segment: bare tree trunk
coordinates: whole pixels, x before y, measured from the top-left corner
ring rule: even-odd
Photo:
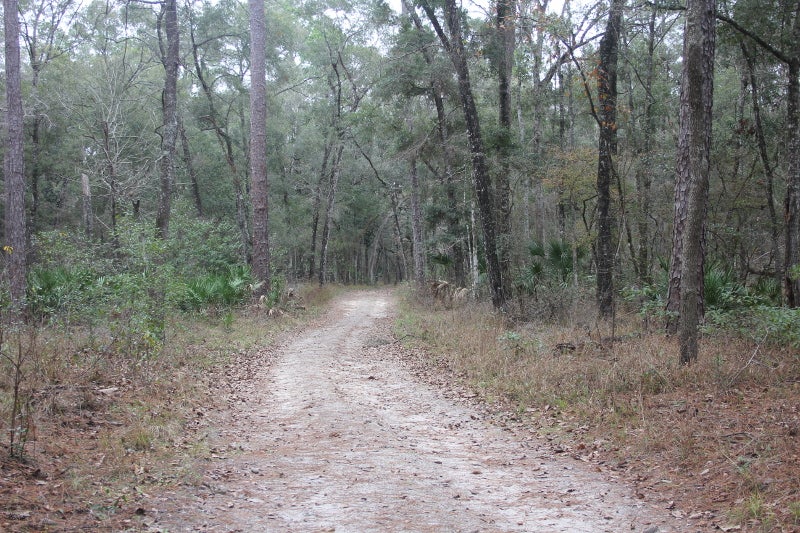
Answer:
[[[249,262],[250,254],[250,236],[244,190],[244,186],[236,164],[231,137],[222,125],[217,120],[218,115],[214,101],[213,92],[206,80],[198,54],[199,46],[195,41],[194,28],[190,25],[190,41],[192,49],[192,55],[195,67],[195,72],[208,102],[209,115],[203,118],[209,123],[215,134],[231,174],[235,197],[236,215],[236,221],[239,229],[242,246],[241,257],[243,262]]]
[[[309,261],[308,278],[310,281],[314,278],[316,270],[316,251],[320,213],[322,198],[322,189],[327,173],[328,163],[333,144],[326,142],[324,152],[323,159],[317,183],[314,192],[312,210],[312,225],[311,223],[312,232]]]
[[[704,233],[708,198],[713,98],[713,75],[715,44],[715,0],[689,0],[686,13],[680,107],[680,124],[675,195],[675,217],[673,229],[673,269],[676,265],[675,256],[679,256],[678,273],[670,271],[670,280],[677,279],[677,295],[670,285],[670,304],[677,298],[678,322],[677,330],[680,348],[680,363],[688,364],[696,360],[698,355],[698,330],[703,314],[703,285],[705,245]]]
[[[644,110],[642,140],[640,151],[640,161],[636,168],[635,176],[638,206],[637,225],[639,240],[638,252],[635,259],[640,283],[644,285],[652,283],[652,272],[650,248],[650,231],[649,222],[651,203],[652,170],[651,166],[653,137],[655,132],[655,114],[653,109],[656,102],[652,92],[655,75],[655,24],[657,8],[653,5],[648,25],[647,50],[645,69],[644,87],[646,101]]]
[[[779,254],[780,226],[775,205],[774,190],[775,177],[773,168],[770,162],[761,117],[760,100],[755,69],[755,60],[746,43],[742,42],[741,49],[747,65],[751,92],[753,118],[758,149],[766,179],[766,201],[770,218],[771,238],[771,255],[775,265],[776,278],[780,281],[783,272],[782,263],[783,258]]]
[[[419,184],[416,155],[412,155],[410,159],[409,164],[411,187],[412,230],[413,240],[413,255],[415,282],[419,290],[424,289],[425,283],[425,266],[424,261],[425,257],[422,230],[422,216],[420,203]]]
[[[64,19],[69,17],[73,4],[72,0],[62,0],[56,1],[43,0],[27,4],[23,7],[23,21],[21,25],[21,36],[24,42],[31,72],[31,96],[30,94],[32,122],[30,130],[31,140],[29,169],[31,196],[30,215],[28,233],[35,233],[39,218],[41,179],[45,177],[42,161],[42,142],[41,135],[46,123],[46,116],[42,108],[39,93],[40,75],[50,61],[67,52],[56,44],[64,25]],[[28,20],[24,20],[29,15]]]
[[[498,81],[499,123],[500,132],[499,147],[500,170],[496,175],[497,231],[497,250],[501,277],[506,298],[510,298],[511,260],[511,208],[510,161],[512,140],[511,127],[511,83],[515,42],[515,0],[496,0],[496,24],[498,51],[497,65]]]
[[[103,133],[103,140],[102,145],[106,162],[105,167],[106,179],[110,197],[110,225],[112,237],[112,242],[117,246],[117,219],[118,215],[117,202],[117,172],[114,157],[111,134],[108,122],[104,121],[102,125]]]
[[[166,0],[163,7],[164,11],[159,17],[158,24],[159,45],[161,49],[162,63],[165,69],[165,83],[162,101],[163,123],[162,142],[160,187],[158,207],[156,219],[156,233],[161,238],[168,237],[171,207],[171,199],[174,180],[177,132],[178,128],[177,119],[177,83],[179,60],[179,35],[176,0]],[[163,48],[163,41],[161,31],[161,25],[162,15],[165,24],[166,42],[166,52]]]
[[[613,237],[614,216],[611,209],[611,185],[615,172],[613,159],[617,151],[617,124],[616,119],[617,97],[617,71],[619,40],[624,0],[612,0],[605,33],[600,43],[600,62],[598,68],[598,115],[600,126],[597,184],[597,205],[598,233],[595,245],[597,272],[597,299],[600,316],[606,318],[612,317],[614,310],[613,272],[615,249]]]
[[[394,213],[389,213],[384,218],[375,234],[366,264],[367,262],[367,275],[369,283],[374,284],[376,281],[375,271],[378,260],[381,247],[381,236],[386,226],[394,215]]]
[[[7,273],[12,309],[12,316],[21,314],[25,307],[27,265],[26,260],[26,223],[25,200],[23,108],[22,103],[19,35],[18,0],[4,0],[5,62],[6,92],[6,131],[4,163],[5,211],[5,230],[3,252],[7,257]]]
[[[786,195],[784,205],[785,237],[785,258],[783,266],[783,282],[784,296],[789,307],[800,307],[800,0],[797,0],[792,9],[793,20],[790,33],[784,40],[790,46],[786,49],[778,49],[754,33],[746,29],[734,20],[722,15],[718,16],[741,33],[752,39],[760,46],[788,67],[787,94],[787,130],[788,162]]]
[[[429,90],[437,113],[437,130],[438,140],[442,150],[444,182],[447,199],[448,211],[447,217],[448,231],[453,240],[452,251],[452,257],[454,269],[454,279],[457,285],[461,286],[466,284],[464,244],[464,238],[460,233],[461,213],[456,196],[456,183],[452,166],[452,150],[449,139],[449,132],[443,98],[444,87],[440,77],[433,73]],[[403,9],[408,13],[418,32],[423,33],[424,29],[421,21],[415,10],[409,6],[407,0],[403,0]],[[422,47],[421,52],[428,66],[433,68],[434,62],[429,49]]]
[[[92,239],[93,235],[93,219],[91,190],[89,176],[85,173],[81,173],[82,195],[82,216],[84,229],[87,239]]]
[[[248,0],[250,15],[251,54],[250,127],[250,168],[251,186],[253,250],[252,265],[254,278],[264,283],[255,295],[265,294],[270,288],[271,281],[270,270],[268,191],[266,125],[267,117],[266,88],[266,28],[264,0]]]
[[[197,173],[192,159],[188,140],[183,122],[178,115],[178,129],[181,142],[183,159],[191,182],[192,194],[197,215],[200,217],[204,216],[202,201]]]
[[[405,279],[408,274],[408,263],[404,248],[402,226],[401,227],[399,212],[398,191],[393,188],[390,195],[391,201],[392,212],[394,223],[394,237],[400,260],[398,264],[399,279]]]
[[[42,118],[37,109],[34,109],[33,123],[31,127],[31,207],[30,211],[31,215],[30,220],[31,232],[35,234],[39,216],[40,194],[41,160],[41,141],[40,134]],[[35,84],[32,90],[36,90]]]
[[[448,53],[453,64],[458,78],[459,93],[466,122],[472,160],[473,183],[481,222],[492,303],[495,309],[505,309],[506,302],[497,249],[494,209],[495,207],[476,105],[473,96],[461,29],[460,12],[456,6],[455,0],[445,0],[445,15],[450,37],[445,35],[432,8],[425,1],[421,4],[443,45]]]
[[[479,275],[478,242],[476,226],[476,220],[474,203],[470,201],[470,230],[469,235],[470,267],[472,292],[476,296],[478,287]]]
[[[787,303],[790,307],[800,307],[800,56],[795,56],[789,66],[789,73],[787,103],[787,130],[789,159],[785,208],[786,236],[784,290]],[[800,13],[798,11],[795,22],[795,39],[800,42]]]
[[[320,266],[318,278],[321,286],[327,282],[328,250],[335,199],[340,173],[341,159],[344,147],[340,140],[331,166],[330,180],[326,205],[325,216],[321,238],[320,249]]]

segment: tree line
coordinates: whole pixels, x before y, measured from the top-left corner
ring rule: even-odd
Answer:
[[[709,303],[709,273],[725,272],[732,292],[778,308],[800,308],[800,1],[688,0],[686,4],[627,0],[552,3],[548,0],[504,0],[462,5],[454,0],[352,0],[179,2],[40,0],[4,0],[5,108],[3,251],[9,315],[23,314],[31,291],[30,272],[42,267],[53,230],[62,231],[75,248],[96,249],[113,258],[131,225],[148,223],[156,241],[182,237],[170,223],[180,217],[180,228],[215,221],[231,241],[227,263],[251,266],[255,295],[269,293],[273,280],[360,283],[442,279],[487,298],[502,312],[543,312],[542,302],[568,293],[574,301],[592,287],[599,317],[613,320],[621,295],[633,298],[642,306],[659,307],[668,331],[679,334],[683,363],[696,358],[698,329]]]

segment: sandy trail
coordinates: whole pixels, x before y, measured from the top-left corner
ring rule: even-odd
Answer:
[[[163,496],[157,506],[155,527],[163,531],[504,531],[563,532],[682,531],[672,518],[634,498],[630,488],[576,460],[555,457],[534,439],[526,440],[483,420],[482,414],[416,379],[403,360],[400,346],[392,342],[389,325],[393,311],[391,292],[353,292],[337,301],[328,319],[280,347],[272,362],[238,385],[239,406],[228,414],[228,423],[217,437],[221,451],[212,456],[203,485]]]

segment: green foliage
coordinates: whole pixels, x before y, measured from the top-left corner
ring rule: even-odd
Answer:
[[[729,311],[717,309],[712,309],[707,312],[705,330],[709,332],[716,330],[724,330],[735,331],[744,337],[759,342],[766,341],[778,344],[790,345],[796,348],[800,348],[800,309],[794,309],[765,305],[757,305]]]
[[[241,262],[241,242],[238,234],[238,230],[233,224],[223,221],[207,219],[197,219],[187,213],[188,209],[185,209],[172,218],[170,225],[169,251],[179,275],[186,276],[197,275],[206,272],[221,272],[227,270],[230,266]]]
[[[272,308],[277,306],[281,303],[286,283],[285,279],[279,275],[270,280],[272,281],[270,289],[266,296],[266,300],[265,304],[267,308]]]
[[[800,347],[800,310],[784,308],[778,305],[780,301],[780,285],[772,278],[762,278],[751,287],[747,287],[736,279],[731,270],[722,268],[718,265],[712,265],[705,274],[705,300],[707,308],[705,329],[708,333],[717,330],[726,330],[733,331],[756,342],[764,341]]]
[[[206,274],[188,280],[182,290],[176,296],[176,302],[179,308],[186,310],[198,310],[209,307],[231,307],[243,303],[252,293],[254,279],[248,266],[243,265],[231,265],[223,272]]]
[[[713,265],[706,270],[704,277],[704,297],[706,306],[710,309],[734,309],[750,303],[750,297],[745,287],[737,280],[735,275],[731,269],[725,268],[718,265]]]
[[[28,300],[31,312],[34,316],[41,317],[50,315],[70,309],[77,309],[85,302],[87,294],[91,289],[97,278],[97,273],[92,269],[82,266],[70,267],[58,266],[51,269],[36,267],[28,275]]]
[[[738,281],[732,271],[713,264],[704,275],[706,312],[704,330],[708,333],[721,330],[732,331],[758,342],[766,341],[800,347],[800,310],[780,307],[780,285],[772,278],[761,278],[752,287],[747,287]],[[622,292],[624,299],[639,306],[639,313],[644,320],[665,318],[666,278],[662,278],[658,283],[641,287],[626,287]]]
[[[111,334],[110,349],[131,356],[143,356],[155,353],[164,341],[168,309],[198,310],[209,306],[230,307],[240,304],[251,294],[254,284],[249,268],[238,263],[240,252],[235,230],[227,224],[185,216],[179,206],[173,219],[170,238],[164,240],[156,238],[153,224],[123,218],[118,221],[116,244],[95,242],[59,231],[42,232],[33,240],[40,260],[29,275],[28,292],[31,311],[38,320],[100,327]]]
[[[573,250],[571,244],[558,240],[551,240],[546,246],[542,243],[534,242],[529,246],[530,262],[518,273],[515,284],[517,289],[529,294],[535,294],[537,287],[545,283],[557,283],[562,287],[567,285],[573,273]],[[584,250],[578,246],[577,257],[579,261],[584,257]]]
[[[782,297],[782,288],[780,282],[776,279],[772,277],[762,277],[750,288],[751,294],[764,304],[776,305],[780,305]]]
[[[666,290],[666,279],[663,283],[653,284],[648,284],[641,287],[624,287],[621,294],[626,301],[632,302],[639,306],[639,315],[646,323],[653,319],[657,320],[666,318],[666,304],[665,300]]]

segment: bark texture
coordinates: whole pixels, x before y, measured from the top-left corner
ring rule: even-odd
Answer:
[[[2,252],[6,255],[6,271],[13,315],[21,312],[25,305],[26,279],[27,270],[26,261],[26,223],[25,200],[23,108],[22,104],[20,58],[18,0],[4,0],[5,62],[6,90],[6,132],[4,162],[5,212],[5,232]]]
[[[454,0],[445,0],[445,17],[450,36],[445,35],[432,8],[425,1],[421,4],[450,58],[456,72],[459,94],[466,123],[471,155],[473,183],[481,223],[489,282],[492,302],[495,309],[506,309],[506,300],[498,255],[494,211],[495,207],[477,109],[472,91],[461,27],[461,14]]]
[[[257,295],[266,293],[270,287],[270,264],[268,191],[266,125],[267,117],[266,90],[266,28],[264,0],[248,0],[250,14],[251,54],[250,131],[250,168],[251,186],[250,191],[252,207],[252,238],[253,246],[252,267],[255,278],[263,283],[256,292]]]
[[[417,168],[417,160],[415,155],[410,158],[409,166],[411,189],[412,226],[413,248],[414,275],[416,284],[419,290],[424,289],[425,283],[425,276],[424,249],[422,227],[422,214],[420,202],[419,180]]]
[[[164,238],[168,236],[171,207],[171,197],[174,184],[176,147],[178,132],[177,107],[177,84],[179,61],[179,35],[176,0],[165,0],[163,17],[166,37],[166,50],[163,49],[163,41],[159,30],[159,42],[162,47],[162,60],[165,70],[165,85],[162,97],[162,103],[163,121],[159,200],[156,221],[156,232],[159,237]]]
[[[786,236],[785,263],[786,273],[784,281],[784,288],[787,304],[791,307],[800,307],[800,55],[795,55],[789,64],[789,73],[787,103],[787,131],[789,162],[785,208]],[[800,40],[800,13],[797,13],[795,24],[795,38]]]
[[[497,60],[499,116],[499,167],[496,178],[497,226],[498,254],[505,297],[510,297],[511,261],[511,208],[510,163],[512,139],[511,128],[511,86],[515,41],[515,0],[497,0],[496,28],[497,34]]]
[[[705,249],[704,234],[708,198],[713,96],[713,75],[715,44],[715,0],[689,0],[686,13],[680,107],[680,124],[677,165],[673,235],[673,254],[670,275],[669,303],[678,311],[677,329],[680,348],[680,363],[687,364],[698,358],[698,330],[703,314],[703,277]]]
[[[611,207],[611,186],[615,173],[613,159],[617,151],[617,72],[619,40],[624,0],[612,0],[605,33],[601,41],[599,50],[600,60],[598,68],[598,115],[600,130],[598,152],[597,195],[597,209],[598,231],[595,246],[597,273],[597,300],[600,317],[612,317],[614,309],[613,272],[615,248],[613,240],[614,217]]]

